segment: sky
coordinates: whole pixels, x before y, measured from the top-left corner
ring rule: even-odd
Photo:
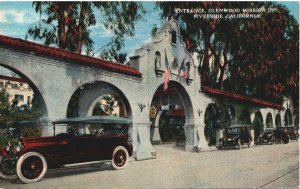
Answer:
[[[26,1],[16,2],[10,1],[4,2],[0,1],[0,34],[11,37],[24,39],[27,30],[37,22],[40,18],[38,14],[34,10],[32,6],[32,2]],[[159,11],[155,7],[155,3],[150,1],[144,1],[143,5],[147,11],[147,13],[143,20],[139,21],[136,25],[135,36],[132,38],[127,37],[125,41],[125,46],[121,51],[128,54],[127,58],[133,54],[135,49],[141,47],[144,43],[150,39],[150,35],[152,28],[155,24],[160,27],[161,21],[159,14]],[[105,29],[102,25],[98,24],[92,28],[91,38],[93,39],[95,44],[94,49],[97,50],[110,41],[112,35],[110,31]],[[286,6],[287,6],[291,13],[297,20],[299,23],[299,1],[285,1],[283,2],[277,2]],[[8,75],[9,71],[4,69],[0,67],[0,75]]]

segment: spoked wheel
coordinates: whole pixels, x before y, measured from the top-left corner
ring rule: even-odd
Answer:
[[[17,174],[21,181],[22,181],[25,183],[30,183],[37,182],[43,178],[47,170],[47,164],[46,160],[43,155],[37,152],[28,152],[20,157],[17,163]]]
[[[13,160],[7,158],[3,158],[1,155],[0,157],[0,176],[5,179],[13,179],[17,178],[16,171],[16,162],[17,161]]]
[[[126,167],[128,162],[129,156],[128,152],[125,147],[121,146],[119,146],[114,149],[113,154],[112,161],[111,161],[113,168],[118,170],[121,169],[125,168]]]

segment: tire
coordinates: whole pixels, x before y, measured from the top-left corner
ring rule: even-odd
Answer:
[[[126,148],[122,146],[118,146],[114,149],[113,153],[112,160],[111,159],[112,167],[117,170],[123,169],[127,166],[128,162],[129,156],[128,152]]]
[[[271,145],[274,145],[275,143],[275,138],[273,136],[271,139]]]
[[[1,155],[0,157],[0,177],[4,178],[5,179],[9,180],[17,178],[16,171],[16,162],[8,159],[9,158],[3,158]]]
[[[248,143],[248,148],[251,148],[251,144],[252,140],[250,137]]]
[[[47,170],[47,163],[45,157],[41,154],[37,152],[28,152],[20,157],[17,163],[17,166],[16,171],[19,178],[22,182],[27,183],[32,183],[40,181],[44,176]]]
[[[220,144],[220,150],[223,150],[224,148],[223,141],[221,139]]]
[[[238,143],[238,149],[241,150],[241,140],[239,138]]]

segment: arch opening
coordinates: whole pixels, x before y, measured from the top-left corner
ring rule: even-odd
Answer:
[[[270,113],[268,113],[266,119],[266,127],[268,128],[272,128],[273,126],[273,121],[272,114]]]
[[[216,104],[212,103],[210,103],[207,107],[205,112],[204,119],[205,126],[204,129],[204,134],[207,142],[209,146],[216,145],[217,130],[220,126],[220,113],[218,108]],[[230,126],[229,124],[228,126]]]
[[[292,114],[290,109],[288,109],[285,111],[284,122],[284,126],[291,126],[292,124]]]
[[[102,81],[98,81],[86,84],[77,89],[73,94],[68,104],[67,117],[90,116],[97,115],[101,116],[105,115],[132,118],[132,114],[131,107],[127,98],[122,91],[115,86],[109,83]]]
[[[252,126],[253,125],[254,132],[255,142],[256,140],[256,139],[260,134],[263,130],[264,126],[262,113],[258,110],[255,114],[255,118],[254,118],[253,122]]]
[[[240,125],[250,125],[251,123],[251,118],[250,113],[248,109],[243,109],[242,112],[239,117],[238,122]]]
[[[278,113],[275,118],[275,126],[277,127],[281,127],[282,125],[281,121],[281,117],[279,113]]]
[[[175,142],[177,146],[185,146],[186,142],[185,124],[190,122],[190,120],[193,120],[193,113],[192,106],[189,95],[181,84],[175,81],[170,81],[168,89],[164,90],[163,84],[158,87],[152,99],[149,113],[150,121],[152,122],[151,127],[151,140],[152,144],[158,144],[171,142],[173,143]]]
[[[21,121],[39,121],[39,118],[48,116],[48,112],[45,101],[40,91],[37,86],[30,78],[20,71],[14,68],[0,63],[0,67],[4,75],[0,75],[0,87],[1,95],[7,96],[7,99],[2,99],[7,103],[8,100],[6,111],[8,114],[4,122],[0,123],[1,126],[9,127],[14,125]]]

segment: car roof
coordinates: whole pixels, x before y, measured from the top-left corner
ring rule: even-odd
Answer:
[[[106,123],[125,124],[130,124],[131,122],[131,120],[127,118],[122,117],[108,116],[88,116],[86,117],[79,117],[69,118],[59,119],[52,122],[54,124],[89,124]]]

